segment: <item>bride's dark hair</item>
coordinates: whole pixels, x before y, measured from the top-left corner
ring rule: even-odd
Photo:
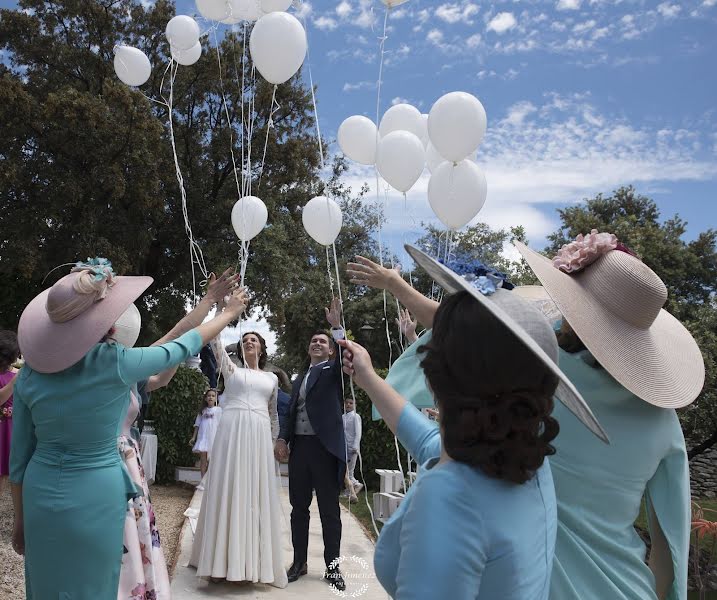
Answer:
[[[435,316],[431,340],[418,351],[426,354],[421,364],[439,408],[444,450],[453,459],[479,468],[489,476],[516,483],[526,482],[543,463],[546,456],[554,454],[555,450],[550,443],[559,433],[558,422],[550,416],[558,378],[477,301],[468,292],[461,292],[444,299]]]

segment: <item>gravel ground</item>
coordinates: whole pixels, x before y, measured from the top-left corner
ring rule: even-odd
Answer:
[[[183,485],[161,486],[157,485],[150,488],[153,503],[157,517],[160,534],[168,566],[172,571],[178,552],[179,535],[184,521],[183,513],[189,505],[194,491],[194,487]],[[11,538],[13,519],[12,502],[7,484],[0,495],[0,597],[4,600],[21,600],[25,599],[24,584],[23,559],[15,554],[11,547]]]

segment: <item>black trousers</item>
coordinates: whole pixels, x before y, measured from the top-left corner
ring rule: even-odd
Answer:
[[[289,461],[289,492],[292,509],[291,516],[292,541],[294,552],[294,561],[300,563],[306,562],[307,557],[310,514],[309,510],[312,500],[312,493],[315,489],[322,527],[324,546],[324,558],[327,566],[340,555],[340,546],[342,527],[339,503],[338,458],[324,448],[317,436],[313,435],[307,436],[296,435],[293,439]]]

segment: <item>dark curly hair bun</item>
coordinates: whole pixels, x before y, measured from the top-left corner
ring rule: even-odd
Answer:
[[[431,340],[418,351],[426,354],[421,363],[440,410],[445,452],[453,459],[479,468],[490,476],[519,484],[528,481],[543,463],[546,456],[554,454],[555,450],[550,443],[559,433],[558,422],[550,416],[553,409],[553,396],[559,379],[487,311],[465,291],[445,298],[435,317]]]

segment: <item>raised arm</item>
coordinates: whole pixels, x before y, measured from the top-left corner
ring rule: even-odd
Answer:
[[[149,377],[154,374],[178,365],[189,357],[198,353],[202,346],[215,337],[230,323],[241,315],[247,304],[247,294],[241,290],[231,295],[225,311],[218,314],[212,320],[202,324],[174,341],[157,347],[143,348],[121,348],[120,365],[120,374],[122,378],[128,385]]]
[[[389,292],[414,315],[422,326],[427,329],[432,329],[433,319],[438,308],[438,303],[424,296],[403,279],[397,269],[388,269],[362,256],[356,256],[356,262],[347,264],[347,270],[351,283],[367,286],[378,289],[383,289]]]
[[[224,297],[229,295],[237,287],[240,275],[236,274],[232,274],[232,269],[228,269],[217,279],[213,273],[210,275],[208,287],[206,293],[194,309],[184,317],[167,333],[161,338],[153,343],[152,346],[156,346],[161,345],[178,337],[202,324],[215,304],[222,302]]]
[[[217,365],[220,371],[225,377],[225,378],[235,371],[236,367],[226,350],[220,336],[218,336],[212,340],[211,339],[210,345],[217,361]],[[238,343],[238,349],[240,346]]]

